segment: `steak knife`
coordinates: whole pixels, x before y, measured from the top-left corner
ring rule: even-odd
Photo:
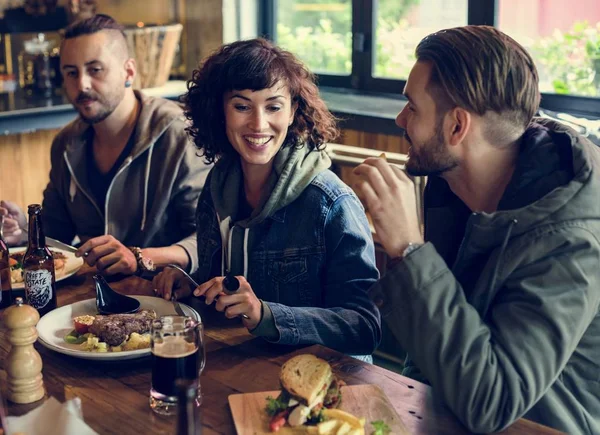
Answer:
[[[71,245],[69,245],[60,241],[47,236],[45,236],[46,243],[48,246],[61,249],[65,251],[73,253],[77,252],[77,248]],[[21,230],[27,234],[28,232],[27,230],[22,228]],[[88,253],[89,252],[85,252],[83,256],[87,257]]]

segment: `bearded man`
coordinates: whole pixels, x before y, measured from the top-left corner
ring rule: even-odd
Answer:
[[[135,59],[130,58],[123,27],[109,16],[99,14],[73,24],[66,29],[60,52],[65,94],[80,116],[62,129],[52,143],[50,181],[44,193],[42,218],[46,235],[70,244],[76,236],[83,242],[76,254],[105,274],[134,274],[172,263],[193,271],[197,265],[195,218],[196,203],[209,169],[196,154],[193,144],[188,140],[182,109],[175,103],[164,99],[149,97],[131,87],[136,73]],[[9,244],[24,244],[26,219],[22,211],[13,202],[1,201],[0,212],[5,215],[4,236]]]
[[[416,49],[417,61],[409,76],[404,92],[409,102],[396,119],[411,145],[406,171],[412,175],[428,175],[424,200],[425,234],[421,234],[412,182],[404,172],[381,159],[370,159],[355,169],[360,179],[355,188],[371,214],[376,232],[392,262],[386,275],[369,291],[383,318],[408,354],[404,374],[429,381],[437,395],[473,433],[497,432],[524,417],[572,434],[600,434],[600,148],[564,125],[534,117],[540,102],[537,68],[524,48],[502,32],[488,26],[468,26],[440,31],[423,39]]]

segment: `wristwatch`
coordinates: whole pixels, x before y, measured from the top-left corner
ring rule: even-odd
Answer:
[[[418,243],[409,243],[402,253],[401,258],[405,258],[411,253],[415,251],[423,245],[424,244]]]
[[[141,248],[137,247],[128,247],[134,255],[136,259],[138,266],[138,272],[142,273],[145,272],[153,272],[156,268],[152,260],[149,258],[143,256]]]

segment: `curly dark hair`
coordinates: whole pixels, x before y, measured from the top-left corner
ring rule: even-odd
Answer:
[[[188,92],[181,97],[185,107],[185,116],[191,123],[187,130],[207,162],[212,163],[222,156],[235,153],[226,136],[223,100],[224,94],[229,91],[250,89],[254,91],[270,88],[281,80],[286,84],[290,92],[292,105],[296,105],[294,120],[288,130],[283,146],[306,146],[310,149],[323,149],[326,143],[335,139],[338,134],[335,118],[328,109],[319,94],[314,75],[291,53],[276,46],[268,40],[258,38],[250,40],[239,41],[223,46],[210,56],[193,72],[192,79],[187,82]]]

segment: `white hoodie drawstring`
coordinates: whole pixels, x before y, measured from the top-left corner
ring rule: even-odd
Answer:
[[[231,227],[228,231],[228,235],[227,254],[227,272],[228,274],[231,270],[231,260],[232,254],[231,256],[232,248],[232,237],[233,227]]]
[[[249,232],[249,228],[245,228],[244,234],[244,238],[243,251],[244,259],[243,257],[244,263],[243,275],[247,280],[248,274],[248,244]]]
[[[75,181],[73,178],[74,177],[71,177],[70,182],[69,191],[70,201],[73,202],[76,194],[77,188]]]
[[[219,221],[219,225],[222,244],[222,263],[221,261],[222,269],[221,273],[224,277],[231,269],[231,264],[232,238],[233,228],[231,225],[231,217],[227,217],[226,219]],[[246,279],[248,276],[248,250],[249,228],[245,228],[244,231],[243,254],[243,275]],[[218,221],[220,218],[217,213]]]
[[[146,165],[144,188],[143,212],[140,231],[143,231],[145,227],[147,215],[148,190],[149,181],[152,155],[154,144],[153,142],[149,148],[148,153],[148,157]]]
[[[231,219],[232,218],[228,217],[221,221],[219,216],[217,213],[217,217],[219,221],[219,225],[222,245],[222,270],[221,275],[224,276],[226,269],[225,265],[226,259],[226,250],[229,245],[230,231],[230,227]]]

